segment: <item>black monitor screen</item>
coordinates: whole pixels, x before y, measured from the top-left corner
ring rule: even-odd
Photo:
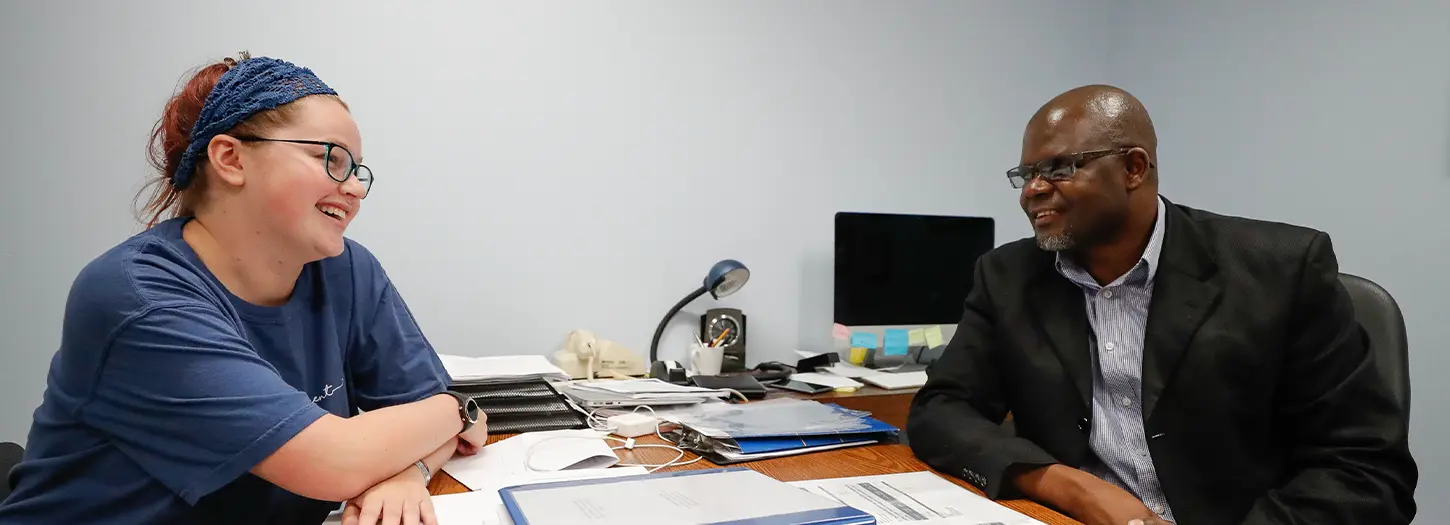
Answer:
[[[988,218],[839,212],[835,216],[834,295],[834,322],[848,326],[940,324],[956,324],[961,318],[964,300],[972,285],[972,277],[976,259],[994,247],[994,219]]]

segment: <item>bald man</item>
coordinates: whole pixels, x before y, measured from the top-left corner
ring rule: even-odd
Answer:
[[[1171,203],[1158,194],[1156,138],[1148,113],[1134,96],[1111,86],[1085,86],[1053,98],[1031,118],[1024,133],[1020,165],[1007,173],[1036,236],[1005,245],[980,258],[960,326],[913,402],[906,430],[914,453],[931,466],[971,482],[993,498],[1030,497],[1092,525],[1125,525],[1132,521],[1180,524],[1405,524],[1413,518],[1417,468],[1407,448],[1407,410],[1381,378],[1339,277],[1336,258],[1327,234],[1301,227],[1219,215]],[[1016,435],[999,426],[1010,412]]]

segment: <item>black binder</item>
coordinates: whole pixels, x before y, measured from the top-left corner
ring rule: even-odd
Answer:
[[[588,428],[587,420],[583,414],[571,407],[567,399],[542,378],[509,382],[481,384],[456,384],[451,387],[454,391],[470,396],[487,416],[488,431],[490,435],[552,430]]]

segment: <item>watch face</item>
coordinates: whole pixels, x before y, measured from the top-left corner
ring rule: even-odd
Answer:
[[[737,341],[741,331],[739,322],[735,318],[725,315],[719,315],[709,320],[706,333],[709,341],[713,341],[728,329],[729,332],[719,346],[732,346]]]
[[[465,406],[466,415],[469,420],[474,422],[478,421],[480,409],[476,401],[470,397]]]

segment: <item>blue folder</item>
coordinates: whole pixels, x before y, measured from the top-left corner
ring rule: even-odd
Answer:
[[[865,436],[855,435],[848,436],[827,436],[764,438],[732,440],[726,440],[726,443],[733,443],[743,454],[755,454],[816,447],[839,444],[852,443],[871,443],[881,441],[881,437],[870,435]]]
[[[772,433],[729,432],[730,438],[737,441],[744,440],[768,438],[832,437],[889,434],[899,433],[899,429],[893,426],[871,417],[863,417],[859,419],[866,426],[847,430],[799,431],[798,432]]]
[[[651,474],[618,478],[602,478],[535,484],[502,488],[499,493],[506,509],[515,525],[553,525],[546,523],[530,523],[527,509],[521,507],[516,495],[524,492],[556,490],[561,488],[624,482],[635,482],[646,479],[712,475],[724,473],[749,470],[740,466],[714,469]],[[715,522],[708,525],[874,525],[878,522],[872,515],[849,506],[840,505],[829,508],[725,522]],[[802,490],[782,482],[781,490]]]

